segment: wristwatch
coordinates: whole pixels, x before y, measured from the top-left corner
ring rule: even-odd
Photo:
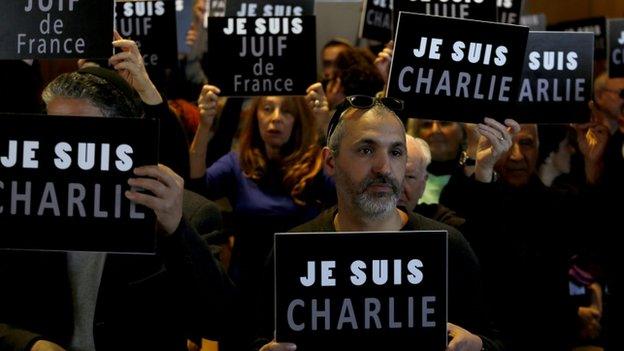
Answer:
[[[476,160],[472,158],[469,157],[466,151],[462,151],[462,152],[459,159],[459,165],[463,167],[464,166],[475,166],[476,162]]]

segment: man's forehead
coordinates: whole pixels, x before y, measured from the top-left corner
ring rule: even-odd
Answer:
[[[371,109],[363,113],[354,113],[347,115],[347,136],[350,136],[357,140],[374,140],[378,139],[387,142],[399,142],[403,145],[406,145],[405,130],[402,124],[396,115],[389,111],[381,109]]]

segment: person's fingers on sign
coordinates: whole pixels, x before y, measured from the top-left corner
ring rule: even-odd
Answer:
[[[161,164],[157,165],[145,166],[135,168],[133,171],[137,178],[130,178],[127,183],[133,188],[124,194],[129,200],[145,206],[151,209],[155,212],[158,223],[167,234],[172,234],[177,228],[182,217],[182,204],[184,185],[184,180],[167,166]],[[142,193],[137,189],[144,189],[149,191],[153,194]]]

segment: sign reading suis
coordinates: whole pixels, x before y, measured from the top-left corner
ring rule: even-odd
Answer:
[[[116,28],[122,37],[134,40],[138,45],[147,67],[173,67],[177,61],[176,19],[175,6],[173,0],[146,0],[142,1],[130,0],[116,0]]]

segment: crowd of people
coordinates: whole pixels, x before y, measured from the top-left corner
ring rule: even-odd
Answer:
[[[50,115],[149,118],[160,120],[160,164],[134,168],[129,184],[151,192],[127,191],[125,197],[154,211],[158,222],[156,256],[84,252],[43,252],[0,250],[0,350],[199,350],[207,340],[217,341],[219,350],[296,350],[296,344],[274,338],[273,240],[276,232],[313,232],[443,230],[448,232],[448,351],[513,350],[571,350],[592,347],[609,350],[624,350],[616,328],[621,322],[621,268],[616,259],[620,208],[615,204],[624,194],[624,78],[609,78],[606,72],[596,76],[588,123],[571,125],[535,125],[485,118],[479,125],[406,116],[402,101],[382,95],[392,57],[392,42],[375,54],[341,39],[331,40],[319,54],[323,69],[318,82],[310,85],[305,96],[260,96],[248,99],[225,97],[196,64],[187,60],[185,86],[156,86],[148,74],[136,43],[115,34],[113,45],[121,50],[109,59],[108,68],[80,60],[76,69],[45,83],[37,61],[1,62],[1,69],[14,76],[9,91],[0,91],[0,109],[5,113],[45,112]],[[195,22],[187,35],[188,43],[200,52],[204,37],[199,21],[202,9],[198,4]]]

